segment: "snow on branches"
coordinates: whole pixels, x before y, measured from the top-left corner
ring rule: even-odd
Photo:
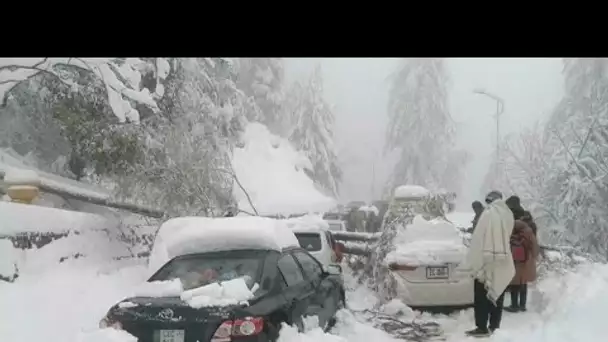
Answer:
[[[52,75],[62,82],[70,86],[77,92],[78,84],[69,70],[89,72],[102,81],[105,86],[110,107],[120,122],[130,121],[131,122],[139,122],[139,111],[135,108],[136,104],[143,105],[155,112],[159,111],[156,101],[164,95],[164,89],[162,82],[169,74],[171,69],[167,60],[163,58],[142,59],[136,58],[0,58],[0,96],[2,100],[2,105],[6,105],[11,91],[19,84],[41,73]],[[155,89],[151,90],[142,86],[142,75],[154,74],[156,81]]]
[[[456,152],[453,148],[455,134],[454,123],[448,110],[447,75],[443,59],[433,58],[403,59],[393,76],[392,74],[388,108],[389,121],[386,134],[385,153],[398,149],[400,157],[395,167],[388,185],[388,190],[402,184],[420,184],[435,190],[443,188],[455,192],[460,181],[452,176],[459,175],[467,159],[465,155],[459,152],[462,158],[454,159],[449,157]]]
[[[288,138],[298,150],[304,151],[314,167],[314,180],[336,197],[339,191],[339,185],[342,175],[335,149],[333,133],[334,125],[334,116],[331,106],[323,97],[323,81],[320,67],[318,65],[314,70],[307,83],[294,83],[288,94],[288,107],[291,114],[290,120],[292,128]]]

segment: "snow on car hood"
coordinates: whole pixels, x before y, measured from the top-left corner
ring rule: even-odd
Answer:
[[[247,305],[249,300],[255,297],[254,293],[260,288],[257,283],[250,289],[243,277],[226,281],[208,284],[200,287],[188,290],[184,290],[182,283],[179,279],[174,279],[167,281],[161,281],[147,282],[139,286],[135,289],[134,296],[158,298],[167,297],[178,297],[192,307],[196,309],[204,307],[211,307],[237,305]]]
[[[404,229],[399,230],[394,240],[395,248],[396,249],[387,254],[386,263],[395,263],[411,265],[411,266],[441,264],[448,263],[460,263],[466,255],[467,249],[462,240],[456,227],[452,224],[442,219],[435,219],[427,222],[422,216],[416,216],[411,224]]]

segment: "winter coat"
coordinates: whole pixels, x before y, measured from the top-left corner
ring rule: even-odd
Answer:
[[[524,221],[516,220],[513,228],[512,238],[516,238],[520,237],[523,238],[523,243],[528,254],[526,262],[514,262],[515,266],[515,274],[511,282],[511,285],[520,285],[535,281],[537,273],[536,270],[537,267],[536,262],[540,252],[540,248],[535,235],[530,227]]]
[[[531,228],[535,236],[537,236],[537,227],[535,222],[531,215],[528,211],[524,211],[524,214],[522,218],[520,219],[523,221]]]

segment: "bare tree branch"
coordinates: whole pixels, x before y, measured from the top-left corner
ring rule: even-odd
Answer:
[[[230,170],[228,171],[221,169],[214,169],[217,171],[225,173],[231,176],[235,181],[239,187],[244,193],[251,207],[255,213],[255,216],[259,216],[259,214],[253,203],[253,202],[249,194],[244,187],[236,175],[233,168],[231,163],[229,163],[229,166]]]

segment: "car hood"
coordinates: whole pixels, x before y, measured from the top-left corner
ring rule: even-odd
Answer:
[[[234,311],[245,307],[245,305],[236,305],[217,307],[192,308],[178,297],[162,297],[158,298],[144,297],[132,297],[123,300],[111,308],[110,315],[117,319],[130,321],[143,320],[147,321],[178,322],[186,321],[191,322],[203,322],[229,319],[231,315]]]

